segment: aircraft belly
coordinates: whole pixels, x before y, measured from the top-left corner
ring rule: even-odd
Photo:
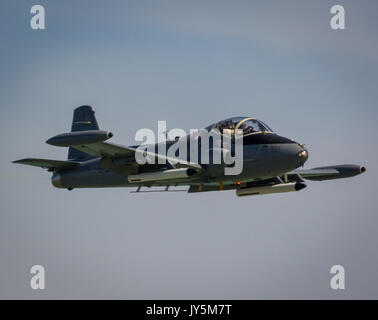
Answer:
[[[127,178],[122,176],[115,173],[109,172],[102,169],[95,169],[93,170],[88,170],[80,172],[65,173],[61,174],[62,185],[67,188],[91,188],[110,187],[114,187],[125,186],[129,185]]]

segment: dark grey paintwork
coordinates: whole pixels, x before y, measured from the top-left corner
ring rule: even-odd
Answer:
[[[132,175],[173,169],[172,163],[139,165],[135,162],[134,147],[125,147],[104,143],[113,134],[100,130],[92,106],[81,106],[74,111],[74,115],[71,133],[61,134],[50,139],[46,142],[58,146],[69,146],[68,162],[39,159],[24,159],[15,162],[18,163],[41,166],[53,171],[52,184],[58,188],[66,188],[70,190],[76,188],[86,188],[156,186],[190,186],[189,192],[197,192],[219,190],[225,190],[266,186],[290,182],[295,182],[302,187],[294,190],[299,190],[305,187],[302,178],[313,180],[323,180],[350,177],[365,171],[364,167],[353,165],[347,165],[331,166],[300,171],[294,170],[304,165],[308,158],[308,154],[303,145],[272,132],[268,126],[260,122],[263,131],[243,136],[243,171],[237,175],[224,175],[225,163],[217,164],[202,164],[200,160],[201,155],[199,150],[197,166],[187,178],[132,183],[128,182],[128,176]],[[178,166],[194,166],[192,159],[189,159],[189,143],[185,141],[187,152],[186,164]],[[235,121],[242,123],[245,117],[227,119],[219,124]],[[168,148],[173,142],[169,141],[164,145]],[[158,151],[158,144],[153,148]]]
[[[99,130],[86,130],[86,131],[66,133],[60,134],[53,137],[47,140],[46,143],[55,146],[65,147],[69,147],[75,145],[89,144],[93,143],[102,142],[109,139],[114,135],[110,132]]]

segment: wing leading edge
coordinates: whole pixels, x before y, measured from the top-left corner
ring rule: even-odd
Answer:
[[[100,143],[95,143],[83,145],[72,145],[71,147],[95,157],[120,158],[123,157],[135,157],[135,153],[139,152],[136,148],[123,146],[107,142],[98,142]],[[176,165],[192,168],[197,170],[202,169],[201,165],[183,160],[178,158],[172,158],[165,155],[147,151],[139,151],[144,153],[151,158],[162,159],[168,162],[174,166]]]
[[[24,158],[26,159],[22,159],[14,161],[13,162],[13,163],[34,166],[50,170],[58,170],[70,168],[74,167],[80,164],[79,162],[71,161],[49,160],[50,159],[29,158]]]

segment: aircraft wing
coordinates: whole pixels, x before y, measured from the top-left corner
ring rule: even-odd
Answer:
[[[72,145],[71,147],[95,157],[107,157],[112,158],[133,156],[135,152],[132,148],[130,148],[111,143],[105,142],[100,142],[96,143],[87,144],[79,145]]]
[[[270,178],[262,180],[243,183],[237,188],[235,184],[219,185],[202,185],[201,183],[191,184],[188,192],[193,193],[210,191],[227,190],[235,189],[238,196],[263,194],[287,192],[292,191],[298,191],[306,187],[303,179],[319,181],[351,177],[366,171],[364,166],[345,164],[347,165],[340,165],[321,167],[310,169],[298,169],[288,173],[283,176]]]
[[[337,165],[333,166],[321,167],[310,169],[298,169],[288,173],[289,177],[293,175],[298,175],[304,179],[318,181],[335,179],[351,177],[359,174],[366,171],[366,167],[362,166],[350,164],[345,164],[343,165]]]
[[[69,168],[79,165],[79,162],[71,161],[50,160],[49,159],[29,158],[24,158],[26,159],[16,160],[18,161],[13,161],[13,163],[21,164],[34,166],[46,169],[52,170],[57,169],[57,170]]]
[[[83,145],[72,145],[71,147],[83,152],[87,153],[95,157],[106,157],[110,158],[129,157],[135,157],[135,153],[138,152],[136,148],[123,146],[107,142],[98,142],[100,143],[95,143]],[[163,159],[173,165],[178,164],[178,165],[192,168],[196,169],[200,169],[202,168],[199,164],[190,162],[177,158],[173,158],[163,155],[147,151],[144,152],[150,157],[154,157],[157,159]]]

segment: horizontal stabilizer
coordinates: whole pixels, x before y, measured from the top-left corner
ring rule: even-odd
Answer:
[[[52,170],[56,169],[59,170],[68,168],[73,167],[79,165],[79,162],[71,161],[50,160],[48,159],[28,158],[24,159],[13,161],[13,163],[28,165],[34,166],[46,169]]]
[[[88,131],[73,132],[60,134],[53,137],[47,140],[46,143],[56,146],[64,147],[68,147],[76,145],[90,144],[104,141],[112,137],[113,133],[101,130],[86,130]]]

